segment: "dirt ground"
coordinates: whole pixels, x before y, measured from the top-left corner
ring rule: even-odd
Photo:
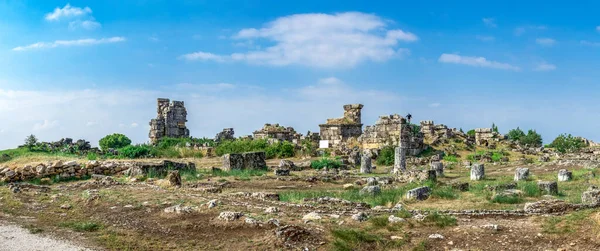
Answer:
[[[162,187],[150,180],[137,181],[124,177],[115,177],[114,184],[105,184],[92,180],[53,184],[50,191],[33,188],[23,188],[20,193],[13,193],[8,186],[0,186],[0,220],[20,225],[34,234],[42,234],[70,240],[84,247],[97,250],[298,250],[305,248],[312,250],[600,250],[600,210],[593,209],[550,216],[453,216],[457,221],[453,224],[424,223],[412,216],[399,216],[407,219],[402,223],[392,224],[383,219],[394,213],[359,207],[356,202],[348,204],[327,202],[297,201],[289,198],[295,193],[343,192],[343,184],[352,184],[371,176],[389,176],[387,167],[378,167],[375,174],[361,175],[352,170],[345,175],[337,175],[330,179],[317,179],[323,175],[311,170],[293,172],[291,177],[276,177],[271,171],[262,176],[242,177],[233,176],[225,177],[206,175],[197,179],[185,181],[182,188]],[[459,210],[472,209],[522,209],[525,202],[540,200],[540,198],[527,198],[520,203],[510,204],[493,203],[472,192],[465,192],[454,198],[431,198],[425,201],[404,203],[406,209],[434,210],[445,209]],[[571,184],[560,184],[564,192],[558,199],[576,199],[587,185],[600,183],[598,178],[586,179],[577,177]],[[486,170],[490,180],[510,179],[517,165],[487,165]],[[461,166],[446,170],[447,176],[437,181],[442,184],[468,180],[468,171]],[[565,166],[530,165],[534,178],[548,179]],[[227,221],[219,219],[220,212],[241,212],[244,216],[237,220]],[[371,219],[362,223],[354,220],[350,217],[360,211],[365,212]],[[218,165],[218,159],[199,160],[199,169]],[[190,212],[168,213],[165,209],[177,205],[188,208]],[[304,221],[303,216],[315,211],[322,217],[318,220]],[[395,183],[382,189],[395,189],[407,184]],[[277,207],[279,212],[265,213],[266,208]],[[217,200],[217,206],[209,209],[207,202]],[[279,200],[260,195],[279,194]],[[221,187],[221,192],[207,190],[207,188]],[[269,223],[270,219],[277,219],[279,224]],[[276,165],[278,160],[272,160],[268,165]],[[384,209],[395,206],[388,203]],[[572,170],[583,167],[567,167]]]

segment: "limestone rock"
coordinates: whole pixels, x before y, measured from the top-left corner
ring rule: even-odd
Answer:
[[[187,121],[187,112],[183,101],[175,101],[171,102],[167,99],[158,98],[157,103],[157,118],[150,120],[150,128],[149,137],[152,143],[155,144],[163,137],[169,137],[178,138],[189,137],[189,131],[185,125]]]
[[[367,186],[360,190],[359,194],[362,195],[366,195],[375,196],[381,193],[381,189],[379,186],[375,185],[376,186]]]
[[[556,181],[538,181],[538,186],[541,191],[544,192],[548,194],[554,195],[558,194],[558,185]]]
[[[360,212],[351,216],[352,219],[359,222],[363,222],[367,220],[368,220],[368,216],[367,214],[363,212]]]
[[[221,212],[218,217],[218,219],[225,221],[233,221],[237,220],[243,216],[244,216],[244,214],[240,212],[236,212],[226,211],[225,212]]]
[[[594,205],[600,205],[600,189],[594,186],[591,187],[587,189],[589,190],[583,192],[582,197],[582,202],[583,204]]]
[[[536,202],[530,203],[526,203],[524,207],[525,212],[530,213],[540,213],[544,214],[551,213],[556,213],[563,212],[567,210],[572,207],[570,205],[561,200],[542,200]]]
[[[558,181],[565,182],[563,181],[568,181],[572,180],[572,172],[569,171],[565,169],[560,169],[558,173]]]
[[[378,180],[374,177],[369,177],[368,179],[367,177],[366,184],[368,186],[372,186],[379,185],[379,184]]]
[[[442,162],[438,161],[433,161],[435,162],[431,162],[430,167],[431,165],[431,170],[434,170],[436,173],[436,177],[443,177],[444,175],[444,167]]]
[[[182,182],[180,174],[178,170],[173,170],[175,171],[169,171],[167,177],[165,178],[169,181],[170,185],[171,186],[176,187],[180,187],[182,186]]]
[[[516,168],[515,172],[514,181],[518,181],[527,180],[529,177],[529,168]]]
[[[424,200],[428,199],[430,195],[431,191],[431,190],[429,187],[425,186],[417,188],[408,191],[406,195],[406,197],[407,199]]]
[[[484,164],[473,164],[471,168],[470,179],[475,181],[482,180],[485,176]]]
[[[354,188],[354,184],[348,183],[350,184],[345,184],[343,185],[343,189],[348,190],[352,189]]]
[[[190,213],[194,211],[192,207],[179,205],[175,205],[175,206],[168,207],[163,210],[166,213],[175,213],[179,214],[186,213]]]
[[[369,153],[365,152],[363,152],[363,154],[361,156],[361,165],[360,172],[364,174],[371,173],[372,171],[371,155]]]
[[[311,212],[311,213],[304,215],[302,219],[305,221],[314,221],[321,220],[322,218],[319,214],[315,212]]]
[[[301,169],[294,164],[295,163],[289,160],[281,160],[278,167],[280,168],[278,169],[284,169],[294,171],[301,171]]]
[[[290,176],[290,169],[286,169],[278,168],[274,170],[275,177],[276,176]]]
[[[390,215],[388,218],[388,222],[393,224],[396,223],[405,222],[406,220],[402,218],[394,216],[395,215]]]
[[[280,212],[279,208],[275,207],[270,207],[266,209],[265,208],[265,213],[275,214],[276,213]]]

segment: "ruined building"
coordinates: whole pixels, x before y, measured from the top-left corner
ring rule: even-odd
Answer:
[[[375,125],[365,127],[363,134],[359,137],[359,141],[361,144],[363,149],[380,149],[386,146],[399,146],[402,122],[405,118],[395,113],[394,115],[380,116]],[[406,138],[405,146],[407,154],[411,156],[417,155],[422,152],[425,148],[423,141],[423,134],[417,130],[413,130],[412,126],[408,124],[405,124],[406,130],[405,134]]]
[[[465,143],[468,144],[474,143],[472,137],[470,137],[465,133],[460,131],[455,128],[450,129],[445,125],[441,124],[435,125],[433,120],[420,121],[421,130],[419,130],[423,133],[426,142],[432,145],[436,145],[441,142],[447,139],[456,139],[460,140]]]
[[[320,129],[320,134],[321,140],[328,140],[331,147],[336,147],[343,143],[347,142],[351,140],[356,140],[362,134],[361,111],[364,105],[360,104],[350,104],[348,105],[344,105],[344,115],[342,118],[328,119],[325,124],[319,125]]]
[[[505,136],[499,133],[495,132],[494,132],[492,128],[476,128],[475,131],[475,141],[477,145],[484,146],[493,146],[497,142],[504,140]]]
[[[278,124],[269,124],[267,123],[259,130],[253,132],[253,137],[256,139],[275,139],[281,141],[298,142],[302,136],[302,135],[296,132],[293,127],[285,127]]]
[[[215,136],[214,141],[217,142],[221,142],[227,140],[234,140],[235,138],[234,133],[235,135],[234,129],[232,128],[224,128],[223,131],[220,132]]]
[[[167,99],[158,98],[157,103],[157,118],[150,120],[150,130],[149,135],[150,141],[154,144],[164,137],[175,137],[173,138],[189,137],[189,131],[186,126],[187,118],[187,112],[183,101],[175,101],[171,102]]]

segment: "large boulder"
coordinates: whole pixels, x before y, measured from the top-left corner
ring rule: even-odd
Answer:
[[[362,195],[366,195],[375,196],[380,194],[381,192],[381,188],[377,185],[373,185],[375,186],[367,186],[360,190],[359,194]]]
[[[406,197],[407,199],[424,200],[428,199],[430,195],[431,191],[431,190],[429,187],[425,186],[417,188],[408,191],[406,195]]]
[[[516,168],[515,172],[514,181],[518,181],[527,180],[529,177],[529,169],[527,168]]]
[[[301,171],[301,168],[297,167],[292,161],[288,160],[281,160],[278,167],[280,169],[295,171]]]
[[[564,182],[562,181],[568,181],[572,180],[572,172],[569,171],[565,169],[560,169],[558,173],[558,181]]]
[[[589,188],[588,189],[588,190],[583,192],[582,197],[582,202],[583,204],[594,205],[600,205],[600,189],[597,187],[593,186]]]
[[[243,169],[244,165],[244,159],[242,155],[233,153],[231,154],[225,154],[223,157],[223,164],[222,168],[227,171],[234,170],[239,170]]]
[[[470,179],[476,181],[481,180],[483,179],[485,175],[484,164],[473,164],[471,168]]]
[[[538,186],[541,191],[551,195],[555,195],[558,194],[558,186],[556,181],[538,181]]]
[[[436,173],[436,177],[443,177],[444,175],[444,167],[442,162],[438,161],[434,161],[430,163],[431,169],[432,171],[433,169]]]

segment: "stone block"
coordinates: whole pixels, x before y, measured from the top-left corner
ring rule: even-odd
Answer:
[[[518,181],[527,180],[529,177],[529,169],[527,168],[516,168],[515,172],[514,181]]]
[[[600,205],[600,189],[594,186],[591,187],[587,189],[589,190],[583,192],[582,197],[582,202],[583,204],[594,205]]]
[[[424,200],[428,199],[430,195],[431,191],[431,190],[429,187],[425,186],[417,188],[408,191],[406,195],[406,197],[407,199]]]
[[[244,168],[244,157],[240,154],[225,154],[223,157],[223,170],[227,171],[234,170],[240,170]]]
[[[435,162],[431,162],[430,167],[431,165],[431,170],[434,170],[436,173],[436,177],[443,177],[444,175],[444,167],[442,162],[438,161],[433,161]]]
[[[563,181],[568,181],[572,180],[573,177],[572,172],[569,171],[565,169],[560,169],[558,173],[558,181],[565,182]]]
[[[248,152],[242,154],[243,160],[243,168],[246,169],[255,170],[266,169],[267,165],[266,164],[266,157],[265,152]]]
[[[558,194],[558,186],[556,181],[539,181],[538,184],[539,189],[543,192],[544,192],[548,194],[554,195]]]
[[[482,180],[485,176],[484,164],[473,164],[471,168],[470,179],[473,180],[477,181],[478,180]]]

